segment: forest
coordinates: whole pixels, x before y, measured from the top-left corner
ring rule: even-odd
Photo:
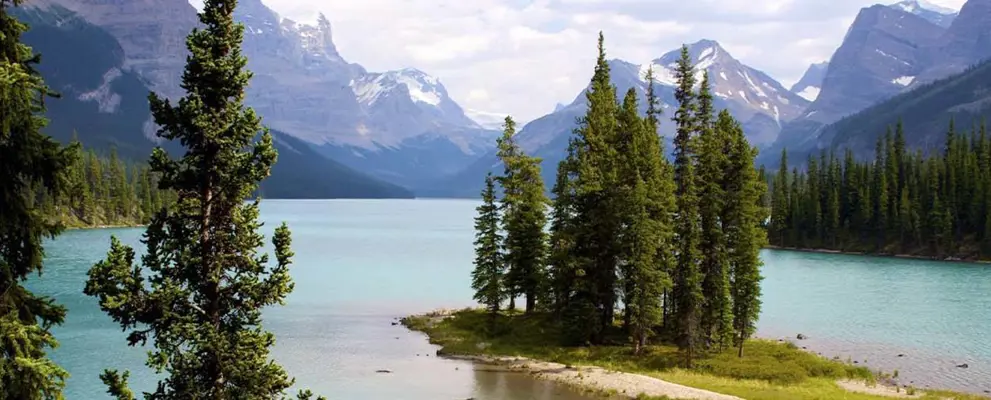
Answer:
[[[498,154],[506,168],[501,176],[488,176],[476,219],[476,263],[472,284],[478,301],[486,306],[494,322],[505,301],[511,311],[518,297],[524,298],[524,314],[546,314],[554,325],[561,327],[561,345],[600,345],[625,337],[638,354],[652,341],[675,343],[683,350],[688,367],[702,353],[736,347],[742,357],[744,344],[753,333],[760,308],[760,250],[767,240],[762,225],[768,210],[761,204],[766,184],[753,164],[757,152],[747,141],[739,123],[725,111],[715,114],[707,74],[698,82],[687,48],[683,48],[677,70],[679,108],[670,119],[677,126],[672,162],[667,161],[658,132],[662,112],[653,85],[652,71],[647,73],[646,116],[639,115],[637,91],[630,89],[620,102],[613,87],[600,33],[598,60],[587,97],[588,110],[571,138],[567,158],[559,164],[552,201],[545,196],[540,176],[540,160],[525,154],[514,140],[515,125],[511,117],[506,119],[504,136],[498,140]],[[496,185],[502,189],[502,198],[497,197]]]
[[[822,249],[879,254],[924,256],[940,259],[988,259],[991,255],[991,188],[991,140],[983,124],[965,132],[959,132],[951,120],[942,147],[925,153],[906,149],[904,125],[900,123],[877,140],[874,157],[868,162],[855,160],[851,152],[847,150],[841,160],[833,153],[810,156],[805,170],[788,169],[788,155],[783,151],[778,171],[770,178],[771,188],[768,200],[772,210],[768,231],[771,245],[790,248]]]
[[[151,171],[147,164],[124,162],[112,148],[108,156],[99,155],[95,150],[85,150],[80,142],[74,139],[69,146],[71,160],[64,172],[64,183],[60,189],[62,193],[55,194],[46,188],[36,187],[30,205],[40,211],[46,217],[69,228],[113,226],[134,226],[147,224],[154,212],[176,201],[173,192],[159,188],[159,175]]]

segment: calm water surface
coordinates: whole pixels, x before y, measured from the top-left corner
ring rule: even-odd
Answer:
[[[423,336],[390,324],[393,318],[435,308],[471,305],[472,219],[477,202],[465,200],[268,201],[261,207],[267,235],[281,220],[289,223],[293,233],[295,290],[284,307],[266,311],[266,326],[279,336],[274,355],[304,387],[310,387],[332,399],[384,399],[583,400],[589,399],[567,389],[514,374],[475,371],[469,363],[439,359]],[[802,332],[811,338],[799,344],[831,356],[848,357],[888,371],[897,368],[906,382],[980,392],[991,388],[991,343],[985,338],[991,331],[991,266],[779,251],[765,251],[764,310],[758,331],[765,337],[793,337]],[[62,345],[53,356],[72,373],[67,390],[68,399],[108,399],[97,375],[105,367],[131,369],[133,387],[148,390],[157,378],[143,365],[145,349],[125,347],[124,334],[97,308],[96,301],[81,294],[87,269],[106,254],[111,234],[140,247],[141,228],[70,231],[48,245],[48,268],[43,279],[32,282],[37,290],[53,295],[71,309],[66,324],[55,331]],[[393,374],[375,374],[378,369],[392,369]],[[954,367],[968,362],[968,370]]]

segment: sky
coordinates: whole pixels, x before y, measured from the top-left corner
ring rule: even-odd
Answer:
[[[321,11],[331,22],[334,40],[343,57],[373,72],[413,67],[439,78],[453,99],[464,108],[513,115],[517,120],[528,121],[551,112],[557,103],[570,103],[590,80],[596,55],[596,36],[600,30],[604,31],[607,56],[644,64],[683,44],[703,39],[715,39],[737,59],[774,77],[787,87],[797,81],[811,63],[829,60],[860,8],[874,4],[871,0],[262,0],[282,16],[301,22],[313,22]],[[965,0],[928,0],[933,3],[958,10]]]

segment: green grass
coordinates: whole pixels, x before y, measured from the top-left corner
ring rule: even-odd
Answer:
[[[480,310],[461,310],[448,318],[432,315],[408,317],[402,321],[410,329],[426,333],[431,343],[442,346],[439,354],[470,355],[518,356],[572,365],[593,365],[612,370],[642,374],[684,385],[742,397],[751,400],[892,399],[888,397],[850,392],[837,385],[836,380],[847,379],[876,382],[875,374],[866,368],[827,359],[802,350],[789,343],[780,343],[763,340],[750,340],[745,345],[743,358],[737,357],[737,349],[726,349],[699,359],[691,370],[683,370],[684,356],[676,347],[664,344],[649,346],[643,354],[634,356],[630,346],[625,346],[621,336],[613,336],[611,345],[586,347],[564,347],[557,344],[559,328],[545,315],[526,316],[517,314],[498,316],[494,323]],[[940,399],[975,400],[983,397],[947,392],[928,391],[921,399]]]

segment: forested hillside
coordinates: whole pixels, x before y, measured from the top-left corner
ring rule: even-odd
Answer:
[[[983,127],[959,133],[951,122],[945,134],[943,144],[926,155],[921,150],[911,151],[906,142],[908,127],[899,123],[894,130],[890,129],[876,142],[875,153],[871,161],[858,161],[852,150],[846,150],[841,161],[834,153],[808,157],[806,171],[788,170],[788,154],[782,154],[780,166],[773,180],[770,198],[772,213],[769,229],[771,245],[798,248],[816,248],[884,254],[904,254],[946,259],[991,259],[991,139]]]
[[[154,212],[175,201],[175,194],[158,188],[158,175],[151,173],[146,164],[130,163],[120,159],[114,149],[105,156],[91,149],[85,151],[79,141],[73,141],[71,147],[74,152],[74,161],[69,165],[64,177],[63,192],[61,196],[39,188],[35,188],[34,206],[45,216],[68,227],[130,226],[147,224]]]

